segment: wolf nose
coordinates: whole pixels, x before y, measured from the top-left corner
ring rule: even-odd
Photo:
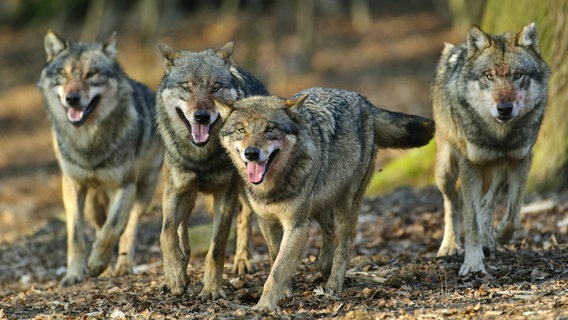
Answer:
[[[244,152],[245,158],[248,160],[253,161],[258,160],[258,159],[260,155],[260,151],[258,148],[252,147],[247,147]]]
[[[506,102],[504,103],[499,103],[497,106],[497,110],[500,116],[511,116],[513,109],[513,103],[511,102]]]
[[[208,111],[204,110],[197,110],[194,114],[194,118],[197,123],[202,124],[209,124],[210,118],[210,114]]]
[[[66,101],[70,106],[74,107],[78,107],[80,104],[81,97],[80,93],[74,92],[70,92],[72,93],[68,93],[65,97]]]

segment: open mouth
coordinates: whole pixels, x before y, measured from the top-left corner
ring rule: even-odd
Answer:
[[[211,131],[217,122],[218,118],[210,124],[199,124],[197,123],[192,125],[186,117],[180,108],[175,108],[178,115],[184,123],[191,133],[191,142],[195,145],[200,147],[205,145],[208,143]]]
[[[247,174],[250,182],[254,184],[259,184],[263,182],[269,169],[274,161],[279,151],[278,149],[271,153],[267,161],[260,162],[252,161],[246,163]]]
[[[73,107],[67,108],[67,115],[68,119],[73,125],[78,127],[85,123],[88,117],[97,106],[100,99],[100,95],[96,95],[91,101],[86,108],[81,109]]]

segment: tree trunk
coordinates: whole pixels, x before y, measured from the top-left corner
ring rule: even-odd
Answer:
[[[482,22],[482,28],[491,33],[500,33],[508,31],[518,32],[526,25],[534,21],[537,26],[540,52],[552,71],[549,83],[549,101],[544,119],[534,151],[534,157],[529,184],[529,188],[540,190],[553,189],[558,189],[568,186],[568,89],[568,46],[568,1],[562,0],[539,1],[525,0],[488,0]]]

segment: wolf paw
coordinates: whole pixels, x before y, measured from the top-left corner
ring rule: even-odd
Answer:
[[[233,272],[238,275],[251,274],[256,272],[256,267],[252,259],[244,258],[240,258],[236,256],[233,265]]]
[[[511,224],[506,223],[504,224],[500,224],[497,229],[495,233],[495,239],[498,243],[503,244],[505,244],[509,242],[512,238],[516,230],[515,226]]]
[[[60,285],[63,286],[70,286],[84,281],[85,277],[85,275],[83,274],[73,274],[67,273],[65,277],[60,281]]]
[[[261,298],[257,304],[252,308],[254,311],[261,312],[267,312],[275,310],[277,307],[277,303],[275,302],[270,302],[269,299],[267,299],[263,297],[261,297]]]
[[[442,244],[437,253],[438,258],[439,257],[446,256],[458,255],[464,252],[463,251],[457,244],[448,245]]]
[[[114,271],[114,275],[119,276],[121,276],[133,273],[133,270],[129,262],[125,261],[119,260],[116,265]]]
[[[178,270],[176,271],[171,268],[167,268],[165,274],[166,282],[167,286],[172,294],[176,296],[180,296],[184,294],[186,290],[188,282],[187,276],[184,271]]]
[[[223,298],[226,299],[227,297],[225,291],[221,288],[215,290],[207,289],[204,287],[200,293],[199,295],[199,299],[203,301],[209,300],[210,299],[215,300],[219,298]]]

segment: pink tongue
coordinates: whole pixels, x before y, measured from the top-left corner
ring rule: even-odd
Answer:
[[[208,141],[209,137],[209,125],[192,124],[191,129],[192,137],[195,142],[199,143],[203,143]]]
[[[263,177],[266,167],[267,162],[266,161],[261,163],[253,162],[247,162],[247,170],[249,181],[252,183],[259,183],[262,181]]]
[[[81,120],[83,115],[83,110],[78,110],[74,108],[68,108],[67,110],[67,114],[69,121],[73,122],[77,122]]]

